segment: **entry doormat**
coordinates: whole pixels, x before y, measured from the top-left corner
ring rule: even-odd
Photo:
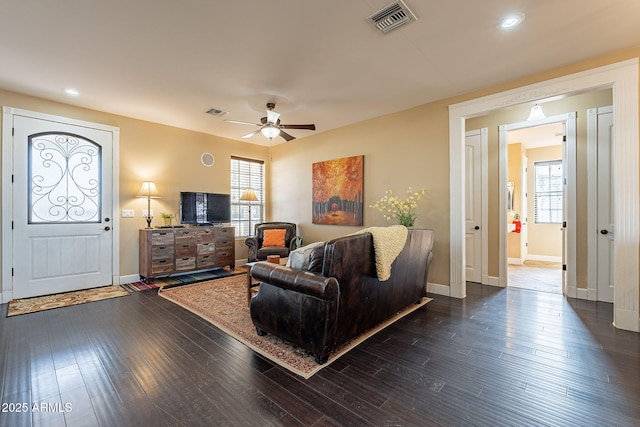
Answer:
[[[424,297],[419,304],[413,304],[392,318],[346,344],[329,356],[329,361],[322,365],[318,365],[312,356],[301,349],[271,335],[258,336],[250,317],[249,308],[247,304],[247,276],[236,276],[167,289],[161,289],[158,294],[208,321],[249,348],[273,362],[306,379],[310,377],[371,336],[403,317],[423,306],[432,299]]]
[[[64,307],[129,295],[128,291],[120,285],[111,285],[83,290],[43,296],[13,300],[8,303],[7,317]]]

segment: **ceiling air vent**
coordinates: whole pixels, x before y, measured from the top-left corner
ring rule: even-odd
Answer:
[[[410,10],[402,0],[399,0],[387,6],[381,10],[371,15],[368,20],[377,30],[384,34],[388,33],[397,28],[410,22],[417,20],[417,18],[414,13]]]
[[[206,112],[208,113],[206,114],[210,114],[214,116],[219,117],[228,114],[228,112],[213,108],[212,108]]]

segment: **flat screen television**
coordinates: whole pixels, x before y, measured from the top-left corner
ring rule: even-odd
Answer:
[[[229,223],[231,219],[230,198],[230,194],[224,194],[197,192],[180,192],[180,217],[181,224],[204,224]]]

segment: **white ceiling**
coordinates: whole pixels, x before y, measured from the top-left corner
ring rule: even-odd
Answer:
[[[0,15],[0,88],[88,108],[236,139],[256,128],[223,122],[224,118],[258,123],[268,101],[275,101],[283,124],[316,123],[317,133],[630,47],[640,46],[640,0],[454,0],[440,1],[404,0],[419,20],[382,36],[365,19],[392,0],[331,0],[315,1],[283,0],[83,0],[2,0]],[[495,27],[504,14],[515,11],[527,14],[524,23],[507,33]],[[204,114],[212,107],[230,112],[222,118]],[[288,132],[300,139],[313,131],[295,130]],[[71,86],[81,93],[71,98],[62,91]],[[262,144],[269,142],[259,134],[247,141]]]
[[[508,144],[517,143],[522,143],[526,149],[530,149],[558,145],[562,145],[563,133],[563,123],[553,123],[555,124],[544,125],[533,127],[514,130],[508,132]]]

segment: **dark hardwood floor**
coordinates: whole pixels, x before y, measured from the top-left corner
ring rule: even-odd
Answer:
[[[10,318],[5,317],[6,305],[0,307],[0,362],[2,407],[0,426],[123,426],[302,425],[325,426],[347,425],[544,426],[640,426],[640,336],[635,333],[617,330],[612,325],[612,305],[570,299],[554,294],[517,289],[505,289],[468,284],[468,296],[464,301],[435,295],[431,303],[374,336],[308,380],[301,379],[267,361],[196,316],[149,291],[135,293],[131,296]]]

